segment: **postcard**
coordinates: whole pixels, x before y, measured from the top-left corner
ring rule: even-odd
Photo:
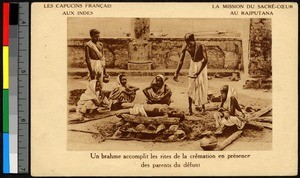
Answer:
[[[119,3],[97,2],[75,3],[31,3],[31,171],[33,176],[244,176],[297,175],[298,143],[298,102],[297,98],[298,62],[298,5],[294,3],[167,3]]]

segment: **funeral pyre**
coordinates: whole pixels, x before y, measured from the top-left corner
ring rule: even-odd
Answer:
[[[185,139],[192,131],[192,128],[185,122],[185,114],[181,111],[177,109],[173,109],[169,107],[154,105],[143,105],[139,106],[144,111],[135,111],[140,109],[136,109],[137,107],[132,108],[129,113],[120,113],[116,115],[122,120],[116,124],[118,128],[116,132],[112,136],[113,139],[128,140],[154,141],[176,141]]]

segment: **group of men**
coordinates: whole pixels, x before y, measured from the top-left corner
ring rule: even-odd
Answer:
[[[188,105],[189,115],[193,115],[193,103],[195,110],[200,112],[205,113],[205,104],[209,102],[207,98],[208,90],[207,65],[207,53],[205,45],[200,43],[195,40],[194,34],[188,32],[184,37],[185,43],[182,48],[180,58],[180,60],[174,75],[173,80],[178,82],[178,76],[183,64],[187,52],[191,57],[191,58],[188,76]],[[98,81],[101,85],[107,79],[108,75],[105,69],[105,59],[103,51],[103,44],[99,40],[100,36],[100,32],[93,28],[90,32],[91,40],[86,43],[85,48],[85,56],[87,65],[89,72],[90,80],[94,80]],[[156,85],[160,83],[164,83],[164,76],[156,76],[154,80],[155,85],[151,85],[153,90],[150,94],[148,91],[151,87],[143,90],[144,93],[147,98],[148,103],[155,102],[155,97],[151,102],[151,97],[155,96],[162,91],[162,86]],[[229,99],[227,95],[228,91],[228,87],[227,86],[226,95],[222,99],[222,103],[228,102],[230,103],[228,107],[227,112],[234,114],[233,110],[237,109],[238,111],[242,112],[238,104],[236,99],[231,95]],[[228,124],[222,121],[222,117],[228,119],[230,115],[226,118],[223,112],[224,108],[220,108],[218,112],[222,114],[215,115],[216,125],[221,125],[221,127]],[[121,88],[125,88],[125,90],[118,90],[112,93],[123,93],[121,91],[130,90],[126,83],[122,85],[122,80],[125,80],[126,76],[122,75],[123,76],[118,76],[119,83]],[[170,105],[171,90],[170,92],[163,96],[166,103],[161,103]],[[241,128],[243,125],[235,119],[233,122],[228,125],[233,124],[240,125]],[[120,96],[117,100],[124,99],[124,95],[117,95]],[[155,86],[160,86],[156,89]],[[132,90],[137,90],[137,87]],[[231,103],[230,100],[235,101]],[[159,81],[163,79],[163,82]],[[135,94],[134,92],[131,94]],[[130,98],[131,96],[127,96]],[[167,98],[164,96],[168,96]]]
[[[189,33],[184,36],[185,42],[186,42],[181,51],[180,60],[173,79],[178,82],[178,76],[181,69],[187,52],[191,55],[191,59],[188,78],[188,96],[189,110],[189,114],[193,114],[192,104],[195,103],[195,109],[205,111],[205,105],[207,102],[208,80],[207,77],[207,56],[206,49],[204,45],[196,42],[193,34]],[[90,78],[91,80],[96,79],[102,83],[108,75],[105,69],[105,60],[103,50],[103,44],[99,40],[100,36],[100,32],[93,28],[90,32],[91,40],[85,44],[85,56]]]

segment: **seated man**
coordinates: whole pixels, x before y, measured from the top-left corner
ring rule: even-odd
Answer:
[[[216,127],[218,128],[215,134],[221,134],[226,126],[231,126],[236,125],[238,129],[242,129],[244,127],[245,123],[245,115],[241,109],[235,96],[234,96],[237,92],[227,85],[225,85],[220,89],[221,95],[221,104],[219,110],[214,115],[214,117],[216,121]],[[236,110],[240,112],[237,115]]]
[[[81,114],[81,120],[84,120],[84,117],[89,117],[90,114],[94,112],[94,111],[99,112],[102,110],[109,109],[110,104],[108,100],[104,95],[102,92],[102,86],[100,81],[95,80],[91,80],[88,85],[86,91],[80,96],[80,100],[78,101],[76,109],[77,113]]]
[[[147,99],[147,104],[163,104],[170,105],[171,101],[171,97],[172,93],[170,88],[165,84],[165,77],[162,75],[157,75],[152,82],[150,86],[144,89],[143,92],[145,95]]]
[[[136,91],[140,89],[139,88],[128,84],[126,76],[124,74],[120,74],[119,76],[118,74],[117,80],[118,86],[115,87],[110,94],[109,99],[112,100],[112,105],[111,110],[116,110],[124,108],[125,105],[134,101],[136,95]]]

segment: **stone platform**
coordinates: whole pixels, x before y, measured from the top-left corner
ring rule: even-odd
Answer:
[[[152,61],[141,61],[138,60],[134,61],[128,61],[128,70],[151,70]]]
[[[120,69],[116,69],[106,68],[107,71],[110,76],[116,76],[122,73],[129,76],[155,76],[159,74],[162,74],[166,76],[173,76],[175,72],[175,69],[167,69],[147,70],[130,70]],[[208,76],[213,76],[217,74],[218,75],[222,77],[227,77],[232,76],[233,73],[238,73],[239,76],[240,72],[240,71],[225,69],[208,69]],[[80,76],[82,77],[87,76],[88,72],[88,69],[82,68],[69,68],[68,71],[68,76]],[[182,69],[179,75],[182,76],[187,76],[188,74],[188,69]]]

